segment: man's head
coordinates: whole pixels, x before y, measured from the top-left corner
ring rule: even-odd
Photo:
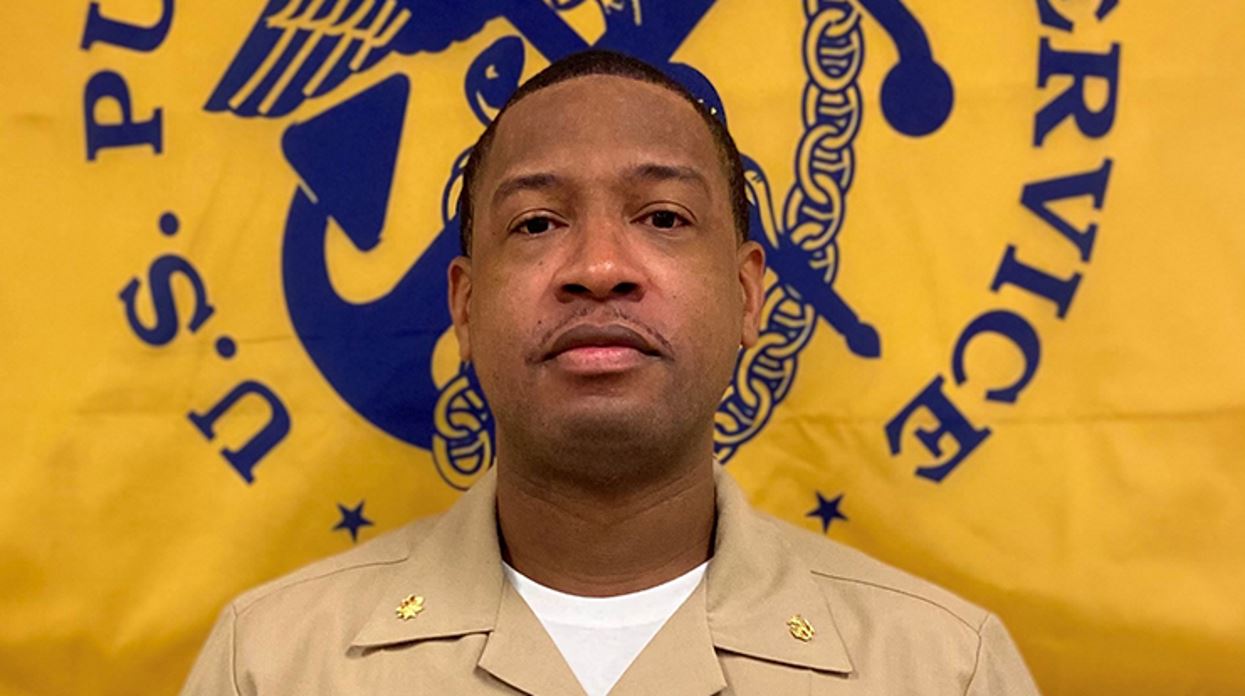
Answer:
[[[650,67],[614,54],[595,53],[554,64],[521,88],[493,122],[473,152],[461,198],[465,253],[449,269],[451,311],[463,359],[472,361],[496,419],[499,458],[537,461],[566,468],[561,474],[600,481],[660,473],[621,469],[620,460],[642,465],[691,448],[711,448],[713,414],[734,369],[738,348],[756,341],[765,261],[760,246],[746,239],[747,211],[735,148],[719,123],[680,87]]]
[[[552,64],[519,87],[484,131],[472,150],[463,172],[463,186],[459,203],[460,243],[462,256],[470,256],[475,218],[475,187],[483,162],[486,158],[496,134],[497,126],[505,112],[527,96],[542,89],[576,78],[595,75],[624,77],[664,87],[688,102],[704,121],[717,146],[730,190],[733,219],[741,243],[748,238],[749,211],[742,162],[738,149],[724,123],[682,85],[656,68],[635,58],[609,51],[591,50],[572,55]]]

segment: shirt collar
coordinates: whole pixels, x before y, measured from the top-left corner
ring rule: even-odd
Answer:
[[[352,646],[366,648],[437,638],[444,638],[491,631],[495,628],[504,585],[495,514],[495,471],[489,471],[434,524],[423,539],[410,539],[408,556],[395,569],[370,617],[352,641]],[[422,612],[404,621],[396,610],[411,595],[423,598]]]
[[[716,471],[718,515],[715,552],[706,576],[706,612],[713,643],[718,649],[794,666],[841,673],[851,673],[852,666],[844,643],[836,626],[825,595],[817,585],[810,569],[789,547],[775,521],[752,508],[733,479],[718,466]],[[799,639],[788,622],[794,619],[806,622],[815,632],[810,640]]]
[[[704,591],[688,601],[703,602],[709,639],[716,649],[789,665],[839,673],[851,673],[852,665],[824,594],[818,588],[808,567],[789,549],[774,521],[753,510],[736,484],[719,466],[715,466],[717,509],[716,549],[704,582]],[[409,555],[401,562],[370,617],[354,638],[352,647],[367,648],[478,633],[492,633],[499,628],[504,596],[517,601],[517,593],[508,593],[502,570],[495,509],[496,473],[490,470],[435,524],[424,539],[411,539]],[[423,597],[423,609],[415,617],[405,621],[396,614],[397,607],[410,595]],[[816,631],[811,641],[797,639],[787,622],[798,615]]]

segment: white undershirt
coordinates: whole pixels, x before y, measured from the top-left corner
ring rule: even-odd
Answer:
[[[521,574],[503,562],[505,575],[539,620],[558,648],[588,696],[605,696],[662,626],[695,590],[707,568],[707,562],[677,578],[646,590],[612,597],[585,597],[567,594],[541,585]]]

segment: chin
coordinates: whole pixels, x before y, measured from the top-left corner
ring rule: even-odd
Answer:
[[[619,412],[608,409],[583,409],[564,417],[553,429],[564,442],[577,442],[590,448],[641,447],[647,441],[663,439],[664,434],[658,430],[655,413]]]
[[[685,439],[681,419],[676,416],[651,407],[639,409],[601,408],[583,407],[561,413],[550,413],[543,429],[550,441],[557,449],[567,453],[575,453],[577,458],[605,460],[619,456],[629,459],[646,456],[647,452],[669,452],[679,439]]]
[[[512,426],[497,434],[521,451],[526,450],[534,455],[530,461],[561,480],[598,490],[631,487],[630,482],[659,480],[669,475],[668,467],[679,458],[674,455],[699,441],[698,433],[702,428],[704,418],[694,418],[688,410],[665,408],[666,402],[634,405],[619,399],[582,402],[563,402],[560,408],[540,408],[531,403],[523,412],[510,414],[518,418],[505,420]]]

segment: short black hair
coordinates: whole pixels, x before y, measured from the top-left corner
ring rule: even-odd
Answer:
[[[619,76],[663,87],[680,96],[694,108],[708,128],[716,144],[728,183],[734,223],[740,244],[748,239],[749,208],[742,161],[737,147],[724,122],[699,99],[680,83],[652,65],[630,56],[612,51],[594,49],[569,55],[554,62],[516,89],[473,146],[463,169],[462,185],[458,202],[461,254],[470,256],[474,217],[474,194],[475,182],[495,135],[498,124],[508,109],[526,97],[544,88],[576,78],[595,75]]]

